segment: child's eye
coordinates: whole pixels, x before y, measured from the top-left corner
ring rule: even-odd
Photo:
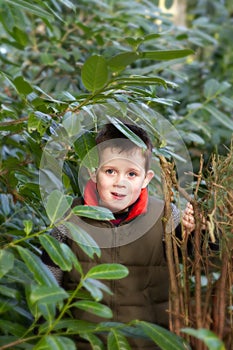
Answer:
[[[133,172],[129,172],[128,175],[130,177],[135,177],[137,174],[136,173],[132,171]]]
[[[114,174],[114,169],[108,169],[104,172],[107,172],[105,173],[111,175]]]

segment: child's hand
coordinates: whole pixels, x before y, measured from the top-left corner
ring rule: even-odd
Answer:
[[[183,223],[184,230],[185,234],[189,234],[190,233],[195,229],[195,225],[194,212],[193,207],[191,203],[187,203],[186,207],[183,213],[182,223]]]

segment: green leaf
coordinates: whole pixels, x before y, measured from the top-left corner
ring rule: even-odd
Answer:
[[[49,286],[51,287],[43,286],[37,286],[32,289],[32,291],[30,295],[30,300],[32,304],[35,303],[42,303],[51,304],[56,303],[62,301],[67,298],[68,298],[69,294],[65,292],[65,290],[58,286]]]
[[[108,335],[107,341],[108,349],[115,350],[130,350],[131,348],[125,336],[123,335],[118,331],[114,329],[115,330],[111,330],[111,331]]]
[[[22,30],[18,27],[14,27],[13,30],[13,32],[11,34],[12,36],[17,42],[18,43],[24,47],[28,44],[28,36],[26,32]]]
[[[47,214],[52,224],[59,220],[61,220],[67,211],[70,209],[72,201],[72,197],[64,195],[61,191],[57,190],[55,190],[51,192],[51,193],[48,197],[45,207]]]
[[[33,274],[35,279],[39,284],[44,285],[53,286],[57,286],[58,284],[55,278],[46,265],[43,264],[40,258],[33,253],[28,249],[18,246],[16,248],[18,251],[21,257],[24,261],[28,268],[32,273]]]
[[[68,177],[69,181],[70,184],[73,190],[73,193],[79,193],[79,179],[77,175],[78,173],[78,166],[77,166],[71,162],[69,161],[64,161],[63,168],[64,174]]]
[[[223,342],[218,338],[216,334],[209,330],[205,329],[200,329],[196,330],[191,328],[183,328],[182,331],[183,332],[193,336],[201,340],[208,346],[209,350],[226,350],[226,349]]]
[[[1,195],[0,193],[0,197],[1,209],[4,215],[7,216],[10,214],[10,205],[9,196],[5,194],[2,193]]]
[[[161,38],[162,35],[158,33],[152,33],[145,35],[143,38],[143,42],[150,41],[156,39]]]
[[[53,335],[49,335],[44,337],[33,347],[33,350],[76,350],[76,347],[74,342],[70,339],[62,336]]]
[[[53,191],[58,190],[58,188],[61,188],[61,184],[62,174],[61,175],[62,164],[59,164],[56,159],[54,155],[53,156],[53,157],[49,155],[45,151],[42,157],[42,161],[40,171],[40,189],[41,189],[43,193],[51,195]],[[53,216],[54,212],[53,209],[51,207],[51,213]]]
[[[215,79],[209,79],[211,80],[207,80],[204,85],[204,96],[208,99],[214,98],[220,94],[221,94],[231,87],[231,84],[225,81],[220,83]]]
[[[160,326],[150,323],[142,321],[136,321],[135,324],[144,331],[145,334],[151,339],[163,350],[191,350],[191,349],[187,343],[180,337],[176,335],[168,330]]]
[[[28,304],[30,305],[30,309],[33,315],[37,318],[42,316],[42,318],[48,321],[49,321],[50,324],[55,320],[57,312],[57,304],[53,303],[36,303],[32,304],[30,299],[28,296]]]
[[[139,59],[161,60],[169,60],[173,59],[182,58],[194,53],[192,50],[188,49],[184,49],[182,50],[167,50],[140,52],[125,52],[117,55],[111,58],[108,62],[108,64],[112,70],[117,71],[119,71],[123,69],[134,62]]]
[[[91,236],[85,231],[80,227],[71,222],[65,222],[64,225],[69,229],[71,238],[77,243],[80,247],[89,257],[93,257],[95,253],[98,257],[99,257],[101,253],[100,249],[97,244]]]
[[[63,105],[61,104],[64,104],[65,106],[66,103],[60,100],[55,99],[50,95],[43,90],[42,88],[37,85],[37,87],[35,84],[34,89],[37,91],[41,94],[42,94],[42,95],[44,99],[44,103],[45,101],[48,102],[48,101],[53,102],[59,104]],[[52,80],[50,77],[50,81]]]
[[[231,98],[229,98],[225,96],[221,96],[220,99],[222,103],[223,103],[225,107],[229,107],[229,108],[233,109],[233,99]]]
[[[112,124],[126,136],[130,141],[134,143],[139,147],[145,150],[147,149],[147,148],[146,144],[142,141],[142,139],[133,132],[119,120],[117,118],[106,116]]]
[[[125,39],[127,43],[131,46],[136,50],[140,44],[144,41],[144,38],[142,37],[136,37],[138,38],[130,37],[126,37]]]
[[[204,139],[196,133],[190,132],[186,135],[188,136],[185,135],[185,140],[188,140],[195,143],[204,145],[205,143]]]
[[[109,75],[107,63],[106,59],[102,56],[98,55],[93,55],[86,60],[82,68],[81,73],[82,82],[86,89],[94,93],[95,92],[101,89],[105,86],[108,81],[108,75]]]
[[[187,109],[191,111],[195,110],[193,111],[201,109],[203,105],[201,104],[203,103],[196,102],[195,103],[191,103],[187,105]]]
[[[46,52],[42,53],[41,52],[40,59],[42,63],[42,64],[47,65],[53,65],[54,63],[54,56]]]
[[[0,321],[1,335],[2,333],[2,332],[17,336],[18,338],[22,337],[25,332],[26,332],[26,328],[22,325],[18,323],[11,321],[1,319]]]
[[[82,283],[84,288],[85,287],[87,289],[95,300],[98,301],[102,300],[103,296],[102,290],[103,291],[111,295],[113,294],[111,290],[103,283],[95,279],[90,278],[86,278]]]
[[[26,11],[31,13],[39,17],[45,18],[51,21],[53,18],[53,16],[48,12],[41,8],[43,7],[36,6],[35,4],[22,0],[5,0],[5,2],[17,7],[18,7],[23,11],[27,10]]]
[[[39,97],[37,93],[33,91],[33,92],[30,93],[27,97],[27,101],[31,104],[32,104],[33,107],[36,108],[40,106],[44,103],[44,100],[43,99]]]
[[[42,113],[37,111],[37,112],[34,113],[29,115],[28,124],[28,130],[30,133],[36,130],[37,131],[39,132],[41,136],[43,135],[50,122],[51,117],[47,114]]]
[[[29,285],[32,280],[33,277],[31,273],[27,268],[27,267],[24,262],[16,258],[14,260],[14,268],[11,269],[8,273],[7,277],[10,281],[18,283],[25,285]]]
[[[11,288],[8,287],[4,285],[0,285],[0,294],[1,294],[7,297],[14,299],[19,299],[20,295],[20,294],[19,290],[18,290]]]
[[[72,262],[74,269],[76,269],[80,274],[81,275],[83,274],[82,267],[78,260],[76,256],[73,252],[69,246],[63,243],[61,243],[61,247],[63,254],[63,256],[65,256]]]
[[[211,80],[207,80],[204,85],[204,94],[205,98],[209,99],[212,98],[216,97],[217,93],[218,95],[219,85],[220,85],[218,81],[214,79],[209,79]]]
[[[15,87],[20,94],[26,95],[30,94],[33,90],[32,86],[23,78],[25,77],[19,76],[13,80],[13,83]]]
[[[61,320],[54,326],[54,330],[66,329],[67,331],[67,333],[73,333],[75,332],[77,334],[87,332],[89,331],[92,332],[96,329],[96,324],[84,320],[64,319],[62,320]],[[47,327],[42,325],[40,329],[44,332],[45,331]]]
[[[169,84],[174,85],[170,83],[169,83],[163,79],[158,77],[149,77],[133,76],[128,77],[120,77],[116,79],[114,79],[114,87],[116,87],[116,82],[118,87],[119,86],[121,85],[123,86],[138,85],[143,86],[141,85],[146,85],[146,86],[155,84],[164,86],[165,88]]]
[[[180,58],[182,58],[195,53],[190,49],[181,49],[179,50],[169,50],[153,51],[143,52],[139,54],[141,54],[141,58],[155,60],[170,60]]]
[[[76,6],[69,0],[60,0],[61,4],[62,3],[67,7],[73,10],[74,12],[76,10]]]
[[[113,295],[113,293],[109,287],[107,285],[100,281],[95,279],[89,278],[88,277],[85,281],[85,282],[89,282],[93,289],[94,288],[98,288],[102,290],[106,293],[112,295]]]
[[[95,279],[89,279],[89,278],[82,281],[82,285],[91,295],[95,301],[99,301],[103,299],[103,295],[102,290],[94,285],[92,281]],[[92,280],[91,282],[89,281]]]
[[[105,321],[106,322],[102,322],[98,323],[98,328],[96,329],[100,332],[104,332],[109,331],[110,328],[119,330],[124,336],[132,338],[147,338],[145,335],[144,331],[138,327],[132,326],[130,326],[124,323],[117,322]]]
[[[72,210],[73,213],[79,216],[87,217],[98,220],[110,220],[114,219],[114,216],[112,212],[108,209],[103,207],[95,206],[88,206],[78,205],[80,206],[75,206]]]
[[[27,236],[28,235],[31,233],[33,226],[33,222],[30,220],[23,220],[24,228],[24,230]]]
[[[105,350],[105,347],[102,341],[95,335],[90,333],[85,333],[87,334],[81,334],[81,337],[89,342],[94,350]]]
[[[111,309],[105,305],[99,303],[95,301],[81,300],[82,301],[78,301],[72,304],[72,307],[76,307],[85,311],[91,313],[100,317],[107,318],[112,318],[113,316]]]
[[[70,113],[66,113],[66,114],[63,118],[62,124],[70,137],[75,136],[79,134],[82,128],[79,114],[68,112]]]
[[[213,106],[211,105],[210,105],[203,106],[203,108],[208,111],[211,115],[213,117],[221,124],[222,124],[227,128],[231,130],[233,130],[233,121],[225,114]]]
[[[126,52],[118,54],[107,61],[110,68],[114,71],[118,71],[122,70],[128,66],[129,65],[136,61],[136,60],[141,58],[139,52],[135,52],[134,51],[130,52]]]
[[[42,235],[40,235],[39,238],[41,244],[52,260],[56,265],[58,265],[61,270],[66,271],[70,271],[72,268],[73,263],[69,255],[65,255],[62,246],[58,241],[58,240],[51,236],[46,234]]]
[[[89,270],[86,276],[86,278],[103,279],[120,279],[126,277],[128,274],[128,269],[124,266],[120,264],[102,264],[95,266]]]
[[[74,142],[75,153],[76,152],[79,157],[82,161],[82,165],[89,169],[95,169],[98,165],[98,156],[96,144],[95,139],[95,135],[91,132],[88,131],[84,133]]]
[[[205,135],[207,135],[208,138],[211,138],[211,131],[210,127],[206,124],[207,123],[203,121],[199,121],[201,120],[196,118],[195,117],[196,112],[193,116],[191,114],[188,119],[190,123],[194,124],[197,129],[202,131]],[[188,138],[189,135],[188,134],[182,137],[186,138],[184,139]]]
[[[14,264],[14,255],[10,252],[6,250],[2,249],[1,251],[0,249],[0,278],[1,278],[5,275],[13,268]]]
[[[23,197],[28,199],[32,201],[33,200],[41,200],[40,193],[39,185],[37,184],[28,182],[20,187],[18,191],[19,191],[19,195],[20,193]]]

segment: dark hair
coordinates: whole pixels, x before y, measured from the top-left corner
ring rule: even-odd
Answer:
[[[123,151],[127,150],[128,151],[133,148],[140,147],[133,142],[112,123],[108,123],[104,125],[104,126],[97,135],[95,140],[98,147],[100,151],[105,148],[111,146],[122,150]],[[147,148],[143,154],[145,158],[145,167],[146,171],[149,169],[152,151],[153,146],[151,141],[146,131],[137,125],[125,123],[123,124],[128,128],[143,141]],[[122,140],[119,143],[119,139],[126,139],[126,143]]]

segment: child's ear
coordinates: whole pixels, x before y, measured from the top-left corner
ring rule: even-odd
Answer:
[[[154,176],[154,171],[150,170],[148,170],[145,177],[142,187],[143,188],[145,188],[147,186]]]
[[[88,172],[92,181],[96,183],[97,181],[96,175],[97,173],[97,169],[93,170],[94,169],[88,169]]]

